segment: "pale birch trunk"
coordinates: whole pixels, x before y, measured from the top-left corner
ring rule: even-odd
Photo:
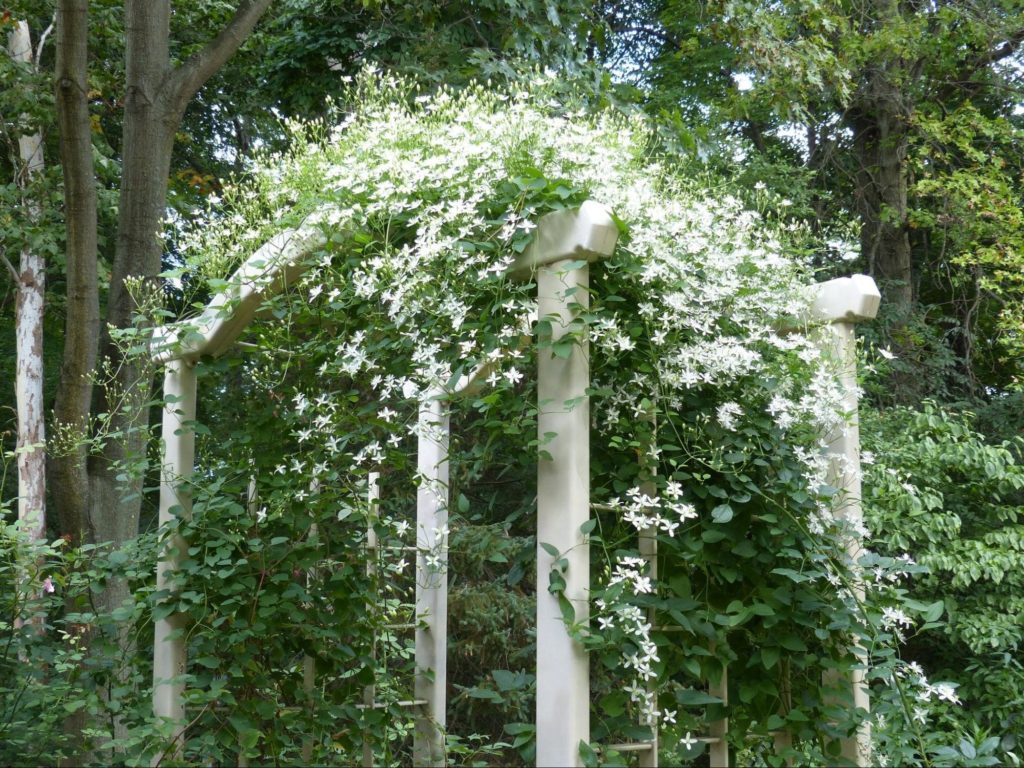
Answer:
[[[43,256],[26,247],[21,250],[18,272],[15,322],[16,342],[16,372],[15,383],[17,418],[18,512],[19,520],[32,539],[38,541],[45,538],[45,424],[43,398],[43,323],[45,280],[45,261]],[[30,188],[32,180],[43,170],[42,135],[38,132],[19,137],[19,166],[16,171],[16,182],[24,190],[23,205],[30,220],[37,221],[42,211]],[[9,36],[8,49],[13,60],[35,66],[28,22],[19,21]]]

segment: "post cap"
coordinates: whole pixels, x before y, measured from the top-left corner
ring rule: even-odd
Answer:
[[[827,281],[811,287],[811,303],[809,308],[808,319],[812,322],[859,322],[875,318],[880,304],[881,296],[874,280],[869,276],[859,274]]]
[[[509,275],[515,279],[522,279],[538,268],[566,259],[581,259],[590,262],[609,257],[613,252],[618,236],[618,229],[607,206],[592,200],[587,200],[576,209],[567,209],[546,214],[538,222],[534,241],[515,261],[508,270]]]
[[[274,236],[247,259],[229,279],[226,287],[216,294],[199,316],[155,329],[151,343],[151,355],[154,361],[160,363],[179,358],[197,358],[204,355],[218,356],[230,347],[253,319],[263,302],[284,290],[306,270],[305,257],[326,245],[327,235],[322,227],[308,223],[296,229],[286,231]]]

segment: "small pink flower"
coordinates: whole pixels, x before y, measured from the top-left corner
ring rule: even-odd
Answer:
[[[47,576],[44,580],[42,586],[43,591],[47,593],[55,593],[55,587],[52,581],[51,577]]]

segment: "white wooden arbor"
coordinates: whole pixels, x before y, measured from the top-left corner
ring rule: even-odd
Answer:
[[[589,441],[589,352],[585,336],[575,340],[568,355],[554,355],[552,345],[570,332],[574,320],[589,305],[589,263],[611,255],[619,234],[607,208],[590,200],[577,209],[552,213],[539,220],[535,241],[510,268],[512,278],[534,278],[537,284],[539,316],[551,329],[538,354],[538,434],[549,457],[538,462],[537,589],[537,766],[579,766],[579,742],[590,742],[590,687],[588,654],[568,633],[556,596],[546,590],[546,577],[557,561],[542,545],[552,545],[569,565],[563,569],[564,594],[573,604],[577,621],[586,624],[589,613],[589,545],[581,529],[590,516]],[[328,236],[321,226],[308,224],[273,238],[244,263],[198,318],[163,328],[154,337],[153,359],[165,365],[159,524],[162,528],[191,514],[190,485],[195,460],[196,363],[201,356],[218,356],[231,347],[267,299],[285,289],[303,273],[307,256],[326,246]],[[421,401],[419,416],[417,518],[416,673],[414,701],[423,707],[416,717],[414,754],[417,765],[444,765],[447,606],[446,543],[443,538],[448,512],[448,402],[474,390],[491,369],[483,365],[448,390],[436,388]],[[847,409],[855,418],[848,431],[827,437],[841,502],[836,514],[860,522],[859,442],[855,419],[857,399],[853,323],[875,316],[879,295],[870,278],[856,275],[816,286],[808,320],[826,327],[820,342],[842,360]],[[153,713],[171,726],[175,752],[181,752],[185,736],[184,682],[187,661],[182,619],[174,615],[155,621]],[[184,558],[186,542],[167,538],[157,566],[157,589],[165,589]],[[711,765],[728,766],[727,723],[722,720],[712,726]],[[844,754],[859,765],[867,765],[866,729],[843,745]],[[855,705],[867,709],[868,701],[862,672],[851,681]],[[656,567],[656,537],[642,534],[640,544],[645,557]],[[657,766],[657,738],[640,758],[643,766]],[[425,552],[441,552],[441,567],[427,567]],[[712,693],[726,701],[727,683],[725,675]],[[855,556],[861,543],[851,540],[848,551]]]

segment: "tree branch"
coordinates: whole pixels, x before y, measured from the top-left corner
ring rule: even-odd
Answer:
[[[19,274],[13,265],[6,256],[6,252],[4,249],[0,249],[0,262],[8,271],[13,281],[16,286],[20,285],[21,279]]]
[[[1002,60],[1014,54],[1022,42],[1024,42],[1024,27],[1014,31],[1005,42],[977,58],[972,64],[971,70],[976,71],[981,68]]]
[[[54,29],[56,22],[56,11],[50,24],[43,32],[38,43],[35,56],[35,67],[38,72],[41,60],[43,49],[47,39]]]
[[[181,114],[194,95],[224,64],[237,50],[252,31],[273,0],[243,0],[232,18],[219,34],[200,51],[191,57],[171,74],[169,96],[177,114]]]

